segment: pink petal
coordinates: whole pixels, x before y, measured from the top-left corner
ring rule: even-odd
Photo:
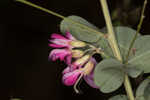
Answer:
[[[62,45],[52,44],[48,44],[49,47],[60,48],[65,47]]]
[[[59,57],[61,61],[64,61],[65,57],[68,56],[68,53],[59,53],[57,56]]]
[[[64,61],[68,64],[66,65],[70,65],[71,64],[72,56],[71,54],[66,57],[66,61]]]
[[[74,85],[76,82],[81,73],[81,71],[77,70],[75,70],[75,71],[64,74],[63,78],[62,79],[63,83],[68,86]]]
[[[63,71],[62,74],[65,74],[71,72],[70,67],[66,67]]]
[[[69,40],[58,39],[54,39],[49,41],[55,44],[60,45],[61,45],[65,47],[69,47],[70,45],[69,44]]]
[[[92,57],[90,60],[96,65],[97,64],[97,60],[96,62],[95,58]]]
[[[63,36],[59,34],[55,33],[54,32],[51,36],[51,38],[58,39],[69,40],[67,39]]]
[[[54,61],[58,59],[60,59],[62,62],[66,56],[71,54],[71,52],[69,50],[65,49],[54,49],[54,51],[53,49],[49,55],[49,58],[53,60]]]
[[[93,73],[85,76],[84,75],[84,79],[88,85],[94,88],[98,88],[100,87],[96,86],[96,83],[95,85],[94,80]]]
[[[71,33],[67,31],[66,33],[66,37],[71,40],[76,40],[71,34]]]
[[[72,64],[69,66],[71,70],[75,70],[79,68],[79,66],[75,64]]]

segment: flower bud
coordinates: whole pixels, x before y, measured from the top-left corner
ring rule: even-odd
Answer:
[[[70,44],[71,46],[76,47],[85,47],[86,45],[87,44],[81,41],[76,41],[78,40],[74,41],[71,41]]]
[[[83,56],[84,54],[84,52],[80,50],[72,50],[72,57],[75,58],[79,58]]]
[[[95,64],[91,61],[87,61],[89,62],[84,66],[85,67],[81,69],[84,73],[84,75],[89,75],[93,70]]]
[[[90,59],[90,55],[86,55],[80,58],[75,61],[75,65],[80,66],[81,66],[85,63]]]

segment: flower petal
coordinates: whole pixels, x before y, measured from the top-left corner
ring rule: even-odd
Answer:
[[[70,67],[66,67],[63,71],[62,74],[65,74],[71,72]]]
[[[97,64],[97,60],[96,62],[95,58],[92,57],[90,60],[94,63],[95,66]]]
[[[65,47],[62,45],[52,44],[48,44],[49,47],[60,48]]]
[[[84,75],[84,79],[88,85],[94,88],[98,88],[100,87],[96,86],[96,83],[95,85],[94,80],[93,73],[90,74],[85,76]]]
[[[96,85],[94,82],[94,70],[97,63],[95,59],[93,57],[89,60],[91,61],[95,64],[94,65],[93,69],[90,74],[84,76],[84,80],[86,81],[88,85],[94,88],[100,88],[97,86]]]
[[[81,74],[82,72],[79,70],[75,70],[75,71],[64,74],[62,80],[65,85],[70,86],[74,85],[76,82],[78,78]]]
[[[51,38],[58,39],[68,40],[68,39],[61,35],[56,33],[53,33],[51,36]]]
[[[66,33],[66,37],[71,40],[76,40],[71,34],[71,33],[67,31]]]
[[[69,40],[58,39],[54,39],[49,41],[51,42],[58,45],[62,45],[64,47],[69,47],[70,45],[69,44]]]
[[[71,54],[71,52],[69,50],[65,49],[54,49],[54,51],[53,49],[49,55],[49,58],[53,60],[54,61],[58,59],[61,59],[59,60],[63,61],[65,57]]]
[[[66,61],[64,61],[68,64],[66,65],[71,65],[72,55],[71,54],[66,57]]]

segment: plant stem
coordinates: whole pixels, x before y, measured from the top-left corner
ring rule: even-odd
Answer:
[[[111,20],[110,14],[108,8],[108,6],[106,0],[100,0],[104,15],[108,31],[109,38],[108,39],[110,45],[116,58],[122,62],[122,59],[119,48],[118,49],[118,45],[116,41],[114,32]],[[126,73],[125,78],[124,85],[128,96],[129,100],[135,100],[134,97],[132,89],[128,75]]]
[[[101,37],[105,38],[104,34],[102,32],[96,31],[96,30],[91,28],[76,21],[70,19],[57,13],[42,7],[37,5],[25,0],[15,0],[15,1],[28,5],[43,11],[55,16],[60,17],[58,18],[64,19],[70,22],[79,26],[84,29],[86,29],[92,32],[98,33]]]
[[[130,81],[130,80],[127,74],[125,74],[124,80],[124,84],[127,95],[129,100],[135,100],[132,88]]]
[[[126,57],[125,64],[129,63],[128,62],[129,57],[133,46],[138,35],[140,31],[143,21],[145,17],[144,14],[147,3],[147,0],[145,0],[143,6],[142,10],[139,24],[138,24],[136,33],[129,47],[129,49]]]
[[[108,40],[111,47],[113,51],[114,55],[118,60],[122,61],[121,55],[116,41],[113,28],[110,16],[108,9],[107,3],[106,0],[100,0],[101,4],[105,19],[108,31]]]

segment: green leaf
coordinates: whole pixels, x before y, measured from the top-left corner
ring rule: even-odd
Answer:
[[[107,40],[102,38],[95,44],[97,46],[95,47],[102,48],[103,52],[109,56],[114,58],[112,50]],[[103,58],[105,58],[104,56]]]
[[[116,95],[118,96],[114,96],[109,99],[110,100],[128,100],[127,96],[125,95]]]
[[[128,52],[129,47],[136,33],[136,30],[133,29],[128,27],[116,27],[115,30],[117,39],[121,53],[121,54],[123,58],[123,62],[126,58],[126,56]],[[131,53],[131,56],[133,56],[133,53]],[[137,35],[140,36],[140,35],[141,34]]]
[[[65,32],[68,31],[75,37],[79,40],[85,41],[88,42],[95,42],[99,40],[100,39],[100,35],[97,33],[92,32],[87,30],[87,29],[84,28],[79,26],[80,25],[74,24],[71,22],[65,19],[61,21],[60,25],[60,29],[63,34],[67,33]],[[68,18],[79,23],[87,26],[98,31],[100,31],[98,28],[84,19],[78,16],[68,16],[70,17],[66,17]]]
[[[142,70],[144,70],[144,73],[150,73],[150,60],[149,62],[150,56],[150,43],[149,45],[150,41],[150,35],[144,35],[146,36],[142,36],[138,38],[136,39],[138,40],[136,40],[133,48],[137,49],[136,50],[135,55],[130,58],[129,63],[133,65]]]
[[[127,73],[130,77],[135,78],[136,78],[140,75],[141,75],[143,71],[139,69],[137,69],[137,68],[133,66],[131,68],[131,65],[127,64],[128,65],[123,64],[119,67],[120,66],[116,67],[111,67],[105,68],[102,70],[107,70],[114,69],[122,71],[125,73]]]
[[[141,83],[136,92],[136,100],[150,100],[150,95],[149,97],[150,89],[150,78],[146,79]]]
[[[99,85],[99,87],[101,91],[101,92],[105,93],[109,93],[114,91],[118,89],[123,83],[124,79],[124,72],[120,70],[122,66],[122,64],[118,61],[114,59],[105,59],[98,64],[97,65],[95,69],[94,76],[95,82],[98,87]]]
[[[130,77],[135,78],[136,78],[144,72],[140,69],[136,68],[136,67],[129,64],[127,65],[126,66],[125,71]]]
[[[124,61],[126,57],[130,44],[133,38],[136,33],[136,30],[135,30],[131,28],[122,26],[117,26],[119,27],[114,27],[115,32],[117,41],[119,46],[120,50],[123,60]],[[105,53],[112,57],[113,57],[113,54],[110,46],[109,45],[109,44],[106,40],[102,39],[100,40],[99,40],[97,44],[99,48],[100,47],[103,48]],[[106,33],[106,31],[107,33],[106,28],[105,28],[101,29],[101,30]],[[133,56],[133,54],[130,55]],[[139,34],[138,36],[140,36]]]
[[[149,80],[149,84],[147,85],[145,90],[144,91],[144,96],[146,100],[150,100],[150,78]]]

